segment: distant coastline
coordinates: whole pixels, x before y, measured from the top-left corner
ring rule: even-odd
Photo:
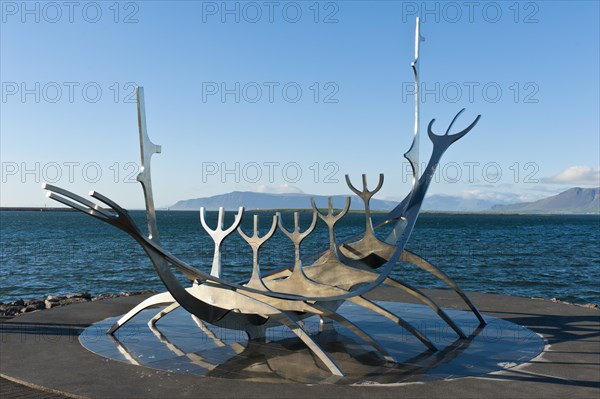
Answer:
[[[528,215],[549,214],[567,215],[582,214],[600,214],[600,188],[586,188],[574,187],[555,195],[531,202],[506,204],[498,204],[491,200],[486,200],[447,195],[435,195],[425,198],[422,207],[423,211],[439,213],[466,214],[524,214]],[[310,202],[311,198],[324,209],[328,199],[332,201],[335,208],[342,208],[347,197],[342,195],[325,196],[302,193],[283,193],[279,194],[244,191],[235,191],[229,193],[206,197],[181,200],[168,207],[171,210],[197,210],[203,207],[207,210],[218,210],[220,206],[228,210],[237,210],[239,206],[245,206],[247,210],[254,209],[266,210],[279,209],[291,210],[310,208]],[[398,205],[397,201],[371,199],[370,204],[371,211],[390,211]],[[363,211],[362,200],[356,196],[351,196],[350,211]]]
[[[504,216],[600,216],[598,213],[571,213],[567,212],[563,213],[558,212],[554,213],[548,212],[508,212],[492,211],[446,211],[424,210],[420,214],[439,215],[481,215]],[[0,207],[0,212],[26,211],[29,212],[76,212],[75,209],[63,207]],[[313,208],[285,208],[283,209],[246,209],[246,212],[272,213],[277,212],[311,212]],[[168,211],[175,212],[196,212],[200,210],[176,209],[161,208],[155,211],[162,212]],[[371,210],[371,213],[376,215],[390,212],[385,210]],[[349,213],[364,213],[364,210],[350,210]],[[129,211],[146,211],[143,209],[129,209]],[[208,210],[208,212],[217,212],[214,210]],[[334,211],[339,211],[339,209],[334,209]]]
[[[505,204],[492,204],[488,201],[472,201],[468,199],[444,195],[435,195],[426,199],[423,205],[422,213],[433,214],[466,215],[600,215],[600,187],[594,188],[586,188],[574,187],[555,195],[532,202]],[[332,201],[336,210],[340,211],[347,197],[342,195],[326,196],[301,193],[285,194],[262,193],[246,191],[236,191],[209,197],[181,200],[173,205],[156,209],[160,211],[192,211],[197,212],[202,206],[208,211],[215,211],[222,207],[229,211],[237,211],[241,204],[245,206],[246,211],[271,213],[275,211],[284,212],[298,211],[302,212],[311,211],[309,199],[313,199],[322,205],[322,211],[327,200]],[[397,207],[398,202],[394,201],[373,199],[370,203],[371,212],[375,214],[386,213]],[[61,212],[74,210],[64,207],[0,207],[0,211],[56,211]],[[350,207],[350,213],[359,213],[364,212],[362,201],[355,195]],[[132,212],[145,209],[130,209]]]

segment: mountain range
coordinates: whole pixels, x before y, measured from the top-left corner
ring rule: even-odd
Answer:
[[[257,210],[262,209],[306,209],[311,208],[310,199],[311,195],[302,193],[276,194],[269,193],[247,192],[236,191],[210,197],[192,199],[179,201],[168,209],[173,210],[197,210],[201,207],[205,207],[206,210],[218,210],[219,207],[223,207],[227,210],[237,210],[239,206],[243,206],[247,209]],[[393,209],[398,203],[394,201],[390,201],[373,199],[370,201],[371,209],[384,211]],[[346,196],[340,195],[334,195],[332,198],[334,208],[343,208],[345,204],[345,200]],[[351,196],[351,210],[364,210],[362,201],[356,196]],[[318,207],[322,208],[327,206],[327,196],[314,195],[313,197]]]
[[[520,213],[546,214],[551,213],[584,214],[600,214],[600,188],[579,188],[575,187],[565,191],[559,194],[533,202],[509,204],[498,204],[488,199],[467,198],[445,195],[433,195],[425,199],[423,203],[423,211],[452,212]],[[170,210],[197,210],[201,207],[211,210],[217,210],[221,206],[228,210],[235,210],[242,205],[247,209],[257,210],[262,209],[310,209],[310,194],[298,193],[280,194],[235,191],[230,193],[201,198],[182,200],[169,207]],[[373,211],[387,211],[393,209],[399,202],[384,200],[373,199],[369,202]],[[336,194],[333,198],[333,204],[336,209],[344,206],[346,196]],[[351,210],[363,210],[363,202],[356,196],[352,196]],[[323,208],[327,206],[327,196],[315,195],[313,197],[318,207]]]
[[[532,202],[511,204],[507,205],[495,205],[490,210],[491,212],[504,213],[541,213],[546,214],[550,213],[559,214],[600,214],[600,188],[583,188],[575,187],[553,196]]]

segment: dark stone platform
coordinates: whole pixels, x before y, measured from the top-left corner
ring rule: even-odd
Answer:
[[[450,375],[440,380],[382,385],[349,385],[327,384],[312,385],[299,383],[255,382],[240,378],[218,378],[168,372],[124,363],[99,356],[85,349],[79,341],[79,336],[84,329],[96,322],[124,313],[147,296],[125,297],[72,305],[31,313],[0,323],[0,376],[44,391],[68,396],[97,398],[112,397],[274,397],[333,397],[356,398],[368,396],[385,397],[528,397],[587,398],[600,396],[600,310],[548,301],[487,294],[471,293],[470,296],[484,314],[529,328],[544,337],[547,343],[542,353],[534,359],[514,367],[474,377],[457,378]],[[464,305],[452,291],[430,289],[429,294],[447,309],[464,309]],[[373,299],[412,302],[409,298],[397,295],[395,291],[382,288],[374,293]]]

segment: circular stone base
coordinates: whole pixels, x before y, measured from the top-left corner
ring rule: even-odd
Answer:
[[[467,336],[464,340],[426,305],[378,301],[377,304],[405,320],[427,336],[438,350],[431,351],[418,339],[393,321],[352,303],[344,303],[337,312],[366,332],[397,361],[388,363],[381,353],[347,329],[335,323],[319,332],[319,318],[314,316],[304,320],[304,328],[338,365],[347,374],[342,378],[333,376],[321,361],[285,326],[267,329],[266,339],[249,341],[245,332],[221,328],[194,321],[188,312],[180,308],[161,319],[155,326],[149,327],[147,322],[163,308],[143,311],[118,330],[114,336],[105,333],[120,317],[114,317],[98,322],[84,330],[79,339],[82,345],[98,355],[131,364],[170,372],[250,381],[275,382],[358,384],[394,384],[408,382],[439,380],[487,374],[529,361],[541,353],[544,347],[544,340],[529,329],[501,319],[487,316],[485,326],[480,326],[476,317],[468,311],[447,310],[448,314]]]
[[[459,397],[463,398],[498,397],[591,398],[600,395],[600,352],[597,345],[600,332],[600,310],[547,301],[488,294],[468,293],[490,324],[485,335],[480,332],[465,348],[454,346],[450,328],[441,328],[432,338],[442,351],[444,361],[436,364],[439,358],[435,354],[424,352],[420,343],[408,343],[414,338],[391,327],[386,319],[378,321],[386,324],[385,330],[367,323],[362,326],[373,334],[389,334],[395,338],[379,336],[401,364],[395,366],[383,363],[379,354],[344,329],[339,327],[331,340],[324,334],[331,346],[325,348],[347,373],[347,378],[356,380],[356,384],[324,383],[327,373],[308,351],[287,335],[271,337],[274,341],[259,347],[257,356],[239,357],[232,342],[246,343],[244,334],[221,338],[234,351],[228,357],[223,355],[221,347],[211,339],[207,342],[219,355],[212,359],[203,351],[186,345],[197,344],[191,337],[173,335],[169,328],[177,319],[159,321],[158,327],[165,337],[181,346],[182,354],[196,370],[201,355],[206,363],[203,369],[221,372],[216,379],[208,371],[203,376],[164,371],[157,368],[158,358],[153,361],[152,368],[109,359],[91,352],[80,344],[80,334],[96,323],[125,313],[148,296],[126,297],[72,305],[27,314],[0,323],[0,376],[35,388],[76,397],[104,398],[109,397],[180,398],[245,397],[261,399],[286,397],[337,398]],[[537,334],[529,337],[499,336],[512,343],[491,355],[474,351],[476,345],[500,345],[497,332],[515,325],[524,326]],[[144,324],[144,315],[138,330],[131,330],[128,336],[120,332],[116,335],[139,363],[141,353],[132,352],[130,339],[161,341]],[[465,304],[450,290],[424,290],[435,301],[453,310],[466,310]],[[505,362],[523,361],[511,345],[526,338],[532,343],[523,356],[528,358],[539,349],[538,333],[547,341],[543,352],[532,360],[513,367]],[[317,384],[295,383],[289,375],[281,375],[282,370],[294,370],[299,364],[316,376]],[[409,297],[397,294],[397,290],[382,288],[374,291],[371,299],[380,301],[411,302]],[[466,317],[460,324],[469,335],[475,331],[477,321],[468,313],[457,313]],[[89,341],[106,339],[105,332],[97,327],[94,339],[93,328],[86,333]],[[254,364],[265,372],[266,384],[254,372],[254,380],[250,380]],[[173,358],[173,347],[162,344],[161,355]],[[507,368],[482,375],[483,370],[469,372],[479,367],[492,369]],[[409,317],[406,305],[401,309],[395,308],[399,315]],[[277,347],[282,348],[285,362],[279,362]],[[189,327],[189,317],[184,315],[181,322]],[[365,373],[365,367],[377,372]],[[462,368],[461,375],[452,373]],[[302,358],[290,357],[290,352]],[[111,341],[109,348],[116,348]],[[386,380],[388,374],[394,378]]]

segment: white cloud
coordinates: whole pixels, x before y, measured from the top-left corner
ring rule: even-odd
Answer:
[[[566,184],[571,185],[576,184],[585,185],[600,186],[600,169],[594,169],[588,166],[570,166],[556,175],[548,178],[541,179],[542,182],[556,184]]]
[[[518,194],[507,192],[503,192],[487,190],[464,190],[459,196],[466,199],[474,199],[494,201],[501,203],[505,203],[516,202],[521,200]]]
[[[284,183],[279,185],[260,185],[250,191],[253,191],[263,193],[281,194],[300,193],[304,193],[301,189],[295,186],[289,185],[288,183]]]
[[[466,190],[459,196],[466,199],[474,199],[491,201],[499,203],[506,203],[529,202],[538,200],[545,197],[543,194],[528,192],[530,193],[522,193],[500,191],[484,190]]]
[[[473,189],[471,190],[465,190],[456,194],[447,194],[447,195],[467,200],[480,200],[500,204],[507,204],[523,202],[532,202],[548,196],[543,194],[530,192],[526,193],[521,192],[521,193],[503,191],[483,190]],[[439,195],[446,195],[444,194],[431,194],[426,196],[428,197]]]

